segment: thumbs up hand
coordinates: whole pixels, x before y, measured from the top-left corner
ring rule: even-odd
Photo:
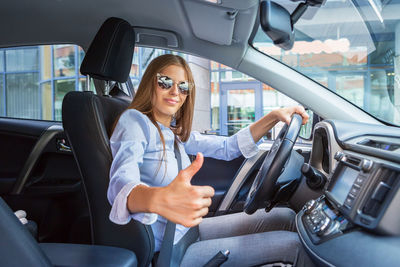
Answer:
[[[185,169],[180,171],[176,177],[168,186],[160,188],[159,192],[155,197],[154,210],[160,215],[171,221],[188,227],[192,227],[197,225],[202,221],[202,217],[208,213],[208,208],[211,204],[211,198],[214,194],[214,189],[209,186],[195,186],[191,185],[191,179],[199,170],[202,166],[204,159],[202,154],[198,153],[192,164]]]

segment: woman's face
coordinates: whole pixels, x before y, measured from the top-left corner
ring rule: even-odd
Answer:
[[[182,106],[188,96],[181,93],[177,85],[188,80],[184,68],[174,65],[170,65],[162,70],[159,74],[167,77],[173,80],[173,84],[171,88],[167,89],[163,89],[156,81],[156,88],[155,93],[152,100],[154,115],[156,120],[168,127],[169,127],[172,117]],[[157,79],[157,77],[154,78]]]

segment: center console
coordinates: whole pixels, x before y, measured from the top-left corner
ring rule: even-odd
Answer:
[[[324,195],[317,199],[308,201],[301,212],[301,221],[310,240],[315,244],[319,244],[341,235],[356,228],[362,228],[372,232],[391,236],[400,234],[400,212],[398,208],[400,203],[399,183],[400,175],[400,170],[390,165],[380,162],[358,156],[357,154],[339,152],[334,156],[338,163],[328,185],[325,189]]]

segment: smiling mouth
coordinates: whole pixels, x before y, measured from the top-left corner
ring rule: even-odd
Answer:
[[[166,102],[170,104],[174,105],[178,103],[178,101],[170,99],[165,99]]]

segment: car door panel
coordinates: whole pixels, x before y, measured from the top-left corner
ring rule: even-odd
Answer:
[[[242,156],[230,161],[219,160],[211,158],[204,158],[204,162],[202,167],[196,175],[192,178],[192,184],[197,185],[209,185],[213,187],[215,191],[215,195],[212,199],[212,204],[209,208],[210,213],[215,212],[229,187],[233,181],[236,173],[239,168],[244,160],[243,156]]]
[[[13,210],[23,209],[27,211],[28,219],[34,220],[38,225],[38,240],[48,242],[69,242],[88,243],[90,239],[89,217],[87,206],[78,168],[71,151],[68,151],[68,143],[60,122],[28,120],[20,119],[0,118],[0,159],[2,166],[0,173],[0,194]],[[82,231],[83,228],[85,233],[73,234]]]
[[[34,123],[28,120],[11,119],[1,118],[0,121],[0,149],[1,147],[0,160],[2,166],[0,169],[0,190],[1,194],[5,194],[11,192],[12,188],[21,172],[21,170],[25,164],[33,147],[41,134],[46,128],[50,126],[50,123],[46,122],[42,122]]]

